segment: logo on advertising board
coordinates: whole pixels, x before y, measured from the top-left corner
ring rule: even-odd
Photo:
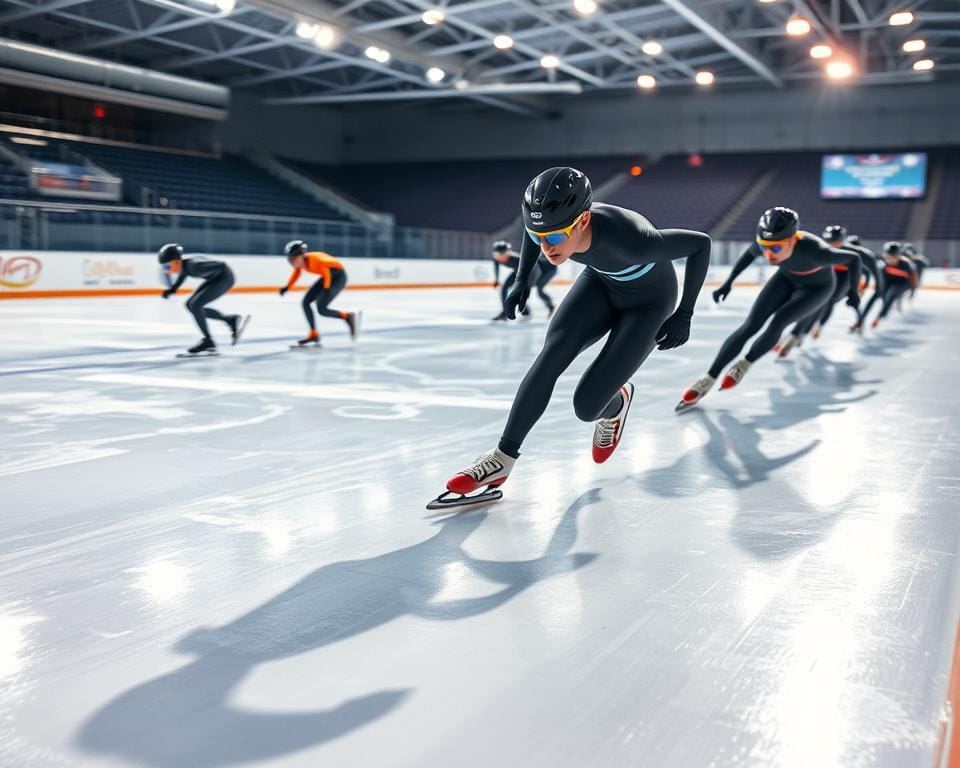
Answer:
[[[0,286],[17,289],[28,288],[38,281],[44,268],[40,259],[32,256],[19,255],[4,259],[0,258]]]
[[[374,268],[374,280],[398,280],[401,275],[401,271],[399,265],[391,269]]]
[[[108,260],[84,259],[82,267],[83,282],[84,286],[99,286],[105,284],[111,286],[135,285],[135,270],[133,266],[127,265],[112,259]]]

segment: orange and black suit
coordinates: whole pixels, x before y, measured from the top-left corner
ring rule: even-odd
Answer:
[[[345,286],[347,282],[346,272],[340,261],[324,252],[310,252],[303,255],[306,262],[303,268],[298,267],[294,269],[286,286],[287,290],[294,286],[304,270],[321,277],[307,290],[302,302],[304,312],[311,330],[317,330],[311,305],[315,302],[317,306],[317,312],[323,316],[347,319],[348,313],[331,309],[329,305]]]

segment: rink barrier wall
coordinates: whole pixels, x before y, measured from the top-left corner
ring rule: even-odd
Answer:
[[[942,714],[935,752],[935,768],[960,768],[960,725],[957,720],[960,716],[960,625],[958,625],[957,633],[954,645],[954,651],[947,692]]]
[[[0,298],[52,298],[155,295],[166,286],[165,276],[151,253],[109,253],[0,251]],[[368,290],[483,287],[493,283],[493,262],[484,260],[354,259],[343,260],[350,281],[347,290]],[[290,267],[283,256],[215,256],[229,263],[237,279],[234,291],[239,293],[272,292],[285,284],[290,274]],[[930,268],[924,274],[924,289],[960,291],[960,269]],[[758,263],[743,273],[737,285],[760,286],[774,270],[768,265]],[[583,267],[569,261],[560,267],[555,285],[569,284]],[[709,268],[707,285],[716,285],[726,279],[730,266],[719,265]],[[303,275],[296,290],[304,290],[314,281],[312,275]]]

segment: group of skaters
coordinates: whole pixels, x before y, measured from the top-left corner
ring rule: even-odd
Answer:
[[[494,288],[501,287],[501,310],[493,321],[514,320],[527,314],[530,292],[536,289],[551,317],[543,346],[521,382],[497,446],[448,480],[445,491],[427,506],[431,509],[476,505],[502,497],[501,487],[521,454],[522,443],[546,409],[559,376],[590,346],[605,338],[602,348],[579,380],[572,400],[578,419],[594,423],[592,460],[605,463],[620,443],[635,390],[630,380],[653,350],[675,349],[688,341],[694,309],[709,269],[712,240],[705,233],[682,229],[658,229],[636,211],[593,201],[590,180],[575,168],[559,167],[546,170],[530,182],[521,201],[525,235],[518,254],[506,240],[493,244]],[[857,313],[849,331],[861,334],[868,323],[874,329],[907,294],[916,290],[928,261],[909,243],[887,242],[878,257],[839,224],[827,227],[819,237],[801,229],[798,213],[779,205],[765,211],[758,221],[755,240],[735,263],[727,279],[711,294],[718,304],[728,297],[738,276],[760,256],[775,269],[758,294],[744,322],[727,337],[707,371],[682,393],[676,412],[696,407],[722,377],[720,389],[736,388],[759,359],[775,349],[782,358],[809,336],[815,339],[832,316],[834,305],[843,300]],[[162,294],[172,296],[189,276],[204,280],[186,303],[204,337],[186,356],[217,354],[206,320],[217,319],[227,325],[235,345],[250,318],[224,314],[209,305],[232,288],[235,277],[227,264],[201,255],[185,255],[182,246],[168,243],[158,252],[162,269],[178,277]],[[318,276],[301,301],[309,332],[293,348],[319,347],[315,313],[344,321],[355,340],[360,314],[329,307],[348,282],[343,264],[331,255],[309,250],[305,242],[295,239],[284,250],[293,272],[278,293],[285,296],[305,271]],[[584,266],[565,299],[557,307],[543,288],[568,259]],[[683,288],[680,293],[673,261],[685,260]],[[861,306],[861,294],[872,283],[872,297]],[[511,271],[500,287],[499,268]],[[871,321],[870,312],[879,303],[880,311]]]
[[[546,170],[529,183],[521,203],[526,236],[503,296],[503,315],[511,320],[524,311],[541,262],[556,267],[569,260],[584,265],[569,293],[554,313],[541,350],[520,384],[498,444],[448,480],[445,491],[427,505],[429,510],[471,506],[499,499],[526,437],[546,409],[558,378],[583,351],[606,336],[603,346],[578,383],[572,400],[577,418],[594,423],[592,457],[597,464],[609,459],[621,440],[635,389],[630,380],[654,348],[665,351],[683,345],[689,339],[692,316],[710,264],[711,240],[705,233],[680,229],[657,229],[638,212],[594,201],[589,180],[582,172],[566,166]],[[821,238],[800,229],[799,214],[790,208],[779,206],[766,210],[758,221],[755,239],[734,265],[728,278],[712,294],[717,304],[728,298],[736,278],[759,256],[775,269],[756,298],[744,322],[723,343],[707,372],[682,393],[676,412],[692,409],[713,387],[726,368],[720,389],[731,389],[741,383],[752,365],[774,348],[784,357],[809,334],[815,339],[830,318],[835,304],[844,299],[857,315],[849,330],[860,334],[867,323],[874,328],[906,294],[916,289],[927,260],[909,243],[887,242],[879,258],[839,224],[827,227]],[[682,293],[680,297],[673,261],[686,259]],[[861,308],[862,278],[873,285],[873,295]],[[880,302],[880,314],[870,321],[870,311]]]
[[[227,263],[198,254],[185,255],[182,245],[173,243],[162,246],[158,253],[158,260],[165,273],[177,276],[161,294],[165,300],[176,293],[189,276],[203,281],[186,302],[187,309],[193,316],[202,336],[200,341],[180,357],[210,356],[218,354],[216,343],[209,329],[207,318],[218,320],[228,325],[233,345],[238,342],[251,316],[225,315],[209,305],[227,293],[235,284],[235,276]],[[342,262],[327,253],[310,250],[303,240],[294,240],[285,245],[285,255],[293,270],[286,284],[279,289],[279,296],[283,296],[297,283],[303,271],[316,275],[317,279],[304,295],[301,304],[309,329],[307,336],[297,341],[291,348],[318,348],[321,342],[313,309],[321,316],[339,319],[346,323],[351,339],[356,339],[359,330],[360,313],[333,309],[329,306],[347,284],[347,274]]]

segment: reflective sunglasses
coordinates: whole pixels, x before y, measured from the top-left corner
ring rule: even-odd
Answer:
[[[780,253],[789,242],[789,240],[768,241],[757,238],[756,242],[762,249],[769,250],[773,253],[776,254]]]
[[[539,246],[544,244],[557,245],[569,239],[572,231],[579,222],[586,211],[584,211],[568,226],[564,228],[543,233],[538,233],[526,228],[526,232],[532,241]]]

